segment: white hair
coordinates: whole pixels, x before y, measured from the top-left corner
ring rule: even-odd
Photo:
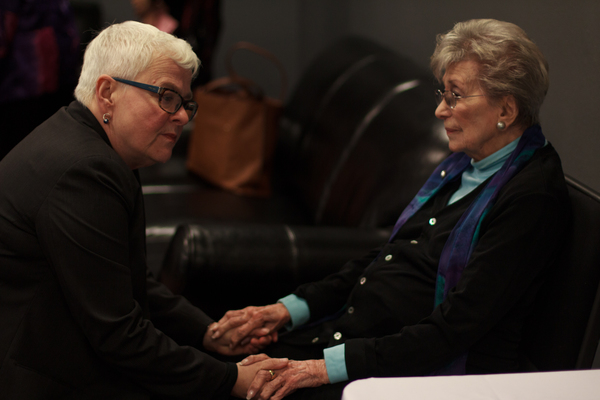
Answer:
[[[153,26],[134,21],[127,21],[122,23],[111,25],[99,33],[89,44],[86,49],[81,73],[78,84],[75,90],[75,96],[77,100],[88,107],[92,104],[95,94],[97,80],[102,75],[116,76],[125,79],[133,79],[140,73],[144,71],[157,59],[163,57],[169,58],[181,67],[191,71],[192,79],[197,75],[200,64],[200,60],[187,42],[172,35],[161,31]]]

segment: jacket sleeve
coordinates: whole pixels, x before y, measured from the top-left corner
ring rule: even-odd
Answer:
[[[483,222],[481,237],[457,285],[443,302],[427,317],[417,324],[404,327],[398,334],[377,338],[351,339],[346,342],[346,364],[350,380],[376,376],[404,376],[428,374],[445,365],[469,349],[523,300],[533,298],[542,270],[550,264],[559,246],[559,237],[565,226],[568,203],[562,197],[540,191],[531,194],[525,181],[523,187],[500,199]]]
[[[345,305],[351,291],[362,273],[377,256],[380,252],[380,248],[376,248],[363,257],[350,261],[344,265],[340,272],[332,274],[320,281],[299,286],[293,294],[306,300],[310,310],[310,320],[314,321],[333,314],[341,309]]]
[[[203,347],[202,342],[208,326],[215,321],[208,316],[201,310],[190,303],[187,299],[182,296],[173,294],[166,286],[156,280],[148,269],[147,274],[147,285],[148,301],[150,312],[150,319],[157,328],[181,345],[193,346],[200,349]]]
[[[236,365],[221,362],[190,346],[182,346],[154,326],[136,299],[145,295],[132,283],[141,276],[144,283],[146,271],[132,270],[132,260],[143,255],[133,253],[128,238],[136,215],[135,196],[140,192],[136,182],[120,161],[98,156],[85,158],[70,167],[59,180],[41,207],[36,220],[36,230],[43,250],[60,285],[63,295],[71,314],[88,340],[92,350],[110,367],[152,393],[162,396],[170,396],[208,398],[228,395],[237,378]],[[189,312],[190,308],[175,300],[167,308]],[[164,321],[168,313],[163,308],[155,311]],[[196,334],[182,341],[192,342],[205,326],[200,326]],[[199,314],[193,318],[201,321],[204,317]],[[160,288],[151,287],[153,293]]]

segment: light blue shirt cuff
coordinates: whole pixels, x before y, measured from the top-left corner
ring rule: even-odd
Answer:
[[[345,344],[341,344],[336,346],[324,349],[324,357],[326,365],[326,369],[331,384],[346,381],[349,379],[348,377],[345,360]]]
[[[286,324],[285,329],[292,330],[304,324],[309,321],[310,317],[310,311],[307,302],[303,299],[293,294],[289,295],[277,301],[283,304],[287,309],[290,314],[291,318],[290,323]]]

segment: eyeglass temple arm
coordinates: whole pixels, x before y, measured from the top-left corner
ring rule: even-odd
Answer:
[[[116,81],[123,83],[140,88],[146,90],[159,94],[161,94],[164,92],[165,88],[160,87],[146,84],[119,78],[113,77]]]

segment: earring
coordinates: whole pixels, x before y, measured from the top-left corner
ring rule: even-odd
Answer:
[[[501,131],[505,129],[506,128],[506,124],[502,121],[499,121],[497,124],[497,129]]]
[[[108,125],[109,121],[110,114],[106,113],[103,116],[103,121],[106,125],[107,123]]]

